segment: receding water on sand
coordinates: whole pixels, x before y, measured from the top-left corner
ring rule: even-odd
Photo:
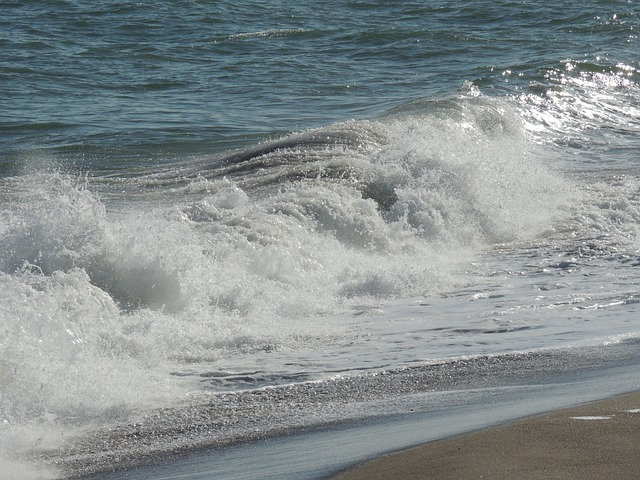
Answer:
[[[633,390],[638,386],[637,370],[639,341],[627,341],[607,346],[465,359],[319,382],[299,383],[213,396],[207,402],[176,409],[166,409],[140,418],[138,422],[76,440],[63,457],[53,452],[52,464],[82,478],[92,478],[91,471],[99,478],[112,469],[124,470],[112,478],[163,478],[156,475],[181,474],[187,478],[199,471],[214,478],[267,478],[260,475],[288,478],[319,478],[329,472],[374,455],[546,410],[554,409]],[[139,465],[151,465],[147,468],[135,469]]]
[[[571,406],[635,390],[639,385],[638,361],[626,365],[579,372],[556,373],[540,384],[523,383],[519,385],[512,385],[414,394],[409,398],[397,400],[395,407],[407,408],[405,413],[349,422],[342,422],[310,432],[303,432],[197,453],[166,463],[159,459],[154,466],[89,478],[109,480],[130,479],[255,479],[322,479],[349,466],[382,454],[542,412]]]

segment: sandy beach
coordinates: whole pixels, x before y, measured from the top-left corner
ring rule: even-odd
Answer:
[[[334,477],[335,480],[383,479],[466,479],[479,478],[502,479],[601,479],[605,478],[637,479],[640,471],[640,391],[601,401],[543,414],[487,429],[434,442],[396,453],[380,457],[347,470]]]

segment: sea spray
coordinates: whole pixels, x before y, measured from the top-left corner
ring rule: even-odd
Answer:
[[[7,179],[2,233],[0,313],[5,330],[0,361],[4,390],[1,402],[7,436],[26,425],[51,425],[51,431],[62,432],[133,421],[140,412],[177,403],[202,390],[201,373],[250,369],[243,378],[275,385],[287,378],[320,379],[327,377],[318,360],[299,360],[308,366],[286,367],[288,354],[316,359],[318,352],[351,345],[366,345],[370,340],[367,326],[353,326],[351,316],[375,311],[377,304],[421,296],[431,297],[475,283],[469,264],[479,253],[495,245],[542,237],[565,212],[562,208],[573,189],[547,166],[508,103],[472,93],[442,101],[423,102],[375,121],[351,121],[275,139],[242,151],[197,159],[188,165],[145,167],[120,179],[33,172]],[[222,389],[240,385],[234,380],[222,384]]]

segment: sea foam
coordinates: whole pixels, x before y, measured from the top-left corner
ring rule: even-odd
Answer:
[[[175,403],[200,387],[187,379],[183,372],[236,367],[264,361],[267,352],[320,352],[327,347],[362,342],[367,333],[345,321],[355,313],[375,309],[380,302],[420,296],[430,296],[471,284],[467,263],[486,247],[544,236],[559,216],[572,188],[545,166],[509,104],[475,95],[411,106],[377,121],[349,122],[299,134],[231,156],[200,159],[172,170],[166,166],[117,181],[38,171],[4,180],[7,202],[2,214],[0,314],[5,331],[0,367],[3,389],[1,405],[4,428],[45,424],[75,428],[128,420],[138,410]],[[260,369],[268,373],[274,366],[262,363]]]

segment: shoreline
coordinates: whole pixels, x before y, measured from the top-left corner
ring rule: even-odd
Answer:
[[[385,455],[348,468],[329,478],[333,480],[371,480],[420,479],[457,480],[469,478],[491,478],[496,480],[518,478],[530,480],[547,479],[585,480],[606,478],[635,479],[640,468],[640,390],[605,399],[536,415],[468,433],[446,438]]]
[[[535,415],[561,410],[638,390],[640,380],[637,358],[635,362],[621,361],[622,365],[568,372],[539,381],[516,385],[495,385],[490,387],[422,393],[405,397],[402,413],[335,424],[329,428],[261,439],[242,444],[194,452],[180,458],[160,457],[153,464],[84,476],[80,475],[74,478],[121,480],[139,480],[179,478],[193,480],[215,479],[258,480],[270,479],[289,480],[316,480],[330,478],[350,467],[372,459],[396,452],[481,430],[502,425]]]

